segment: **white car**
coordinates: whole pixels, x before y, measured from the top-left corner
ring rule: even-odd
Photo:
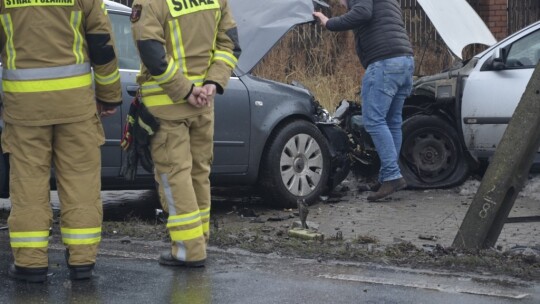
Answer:
[[[418,0],[424,10],[451,51],[459,57],[463,48],[472,43],[482,43],[491,47],[457,67],[440,74],[420,78],[414,83],[412,95],[406,100],[403,112],[403,141],[400,159],[400,166],[409,186],[413,188],[433,188],[454,186],[464,181],[469,175],[470,171],[479,165],[487,163],[494,153],[540,58],[540,22],[535,23],[513,34],[497,43],[486,26],[465,0],[442,1],[438,0]],[[540,150],[536,156],[533,167],[538,167],[540,163]]]
[[[478,164],[487,163],[494,153],[540,58],[540,22],[535,23],[497,43],[485,25],[465,1],[446,1],[442,3],[438,0],[421,0],[420,2],[441,36],[454,53],[471,43],[484,43],[491,47],[463,63],[462,67],[454,69],[436,75],[420,78],[415,82],[412,95],[405,101],[403,129],[404,136],[400,160],[403,173],[410,187],[427,188],[451,186],[461,183]],[[458,16],[468,22],[455,22],[456,15],[444,10],[444,15],[436,14],[442,10],[430,10],[439,5],[451,5],[457,8]],[[536,153],[535,166],[540,165],[540,153]],[[454,20],[443,19],[454,15]],[[470,34],[476,37],[471,40]]]

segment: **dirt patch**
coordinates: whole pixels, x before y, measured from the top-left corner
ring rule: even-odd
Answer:
[[[356,179],[347,179],[330,196],[309,207],[308,224],[324,234],[324,240],[306,240],[290,237],[287,232],[299,220],[297,209],[274,210],[266,208],[262,205],[241,201],[227,204],[227,199],[213,204],[211,244],[220,247],[237,247],[260,253],[287,255],[323,260],[342,260],[379,263],[416,268],[438,269],[450,271],[467,271],[481,273],[505,274],[524,279],[540,280],[540,223],[506,224],[495,248],[487,250],[459,251],[451,247],[454,238],[475,194],[480,182],[472,178],[457,188],[420,191],[402,191],[383,203],[373,204],[366,201],[367,194],[356,191],[358,185]],[[540,215],[538,204],[540,177],[532,175],[525,188],[520,194],[510,215],[514,217]]]
[[[370,236],[361,236],[352,240],[337,239],[333,237],[322,240],[305,240],[288,236],[288,229],[285,225],[277,227],[265,224],[258,224],[254,227],[249,219],[239,217],[239,226],[216,227],[212,224],[210,246],[222,248],[239,248],[257,253],[313,259],[320,261],[331,260],[362,262],[367,262],[411,268],[434,269],[446,271],[469,272],[480,274],[508,275],[526,280],[540,281],[540,259],[537,254],[540,250],[527,253],[524,248],[517,250],[502,251],[493,249],[470,252],[460,251],[438,245],[420,248],[409,242],[399,242],[388,245],[379,243],[377,239]],[[163,224],[147,222],[135,219],[123,222],[104,222],[103,229],[103,237],[128,242],[135,240],[142,240],[170,242],[167,232]]]
[[[273,229],[267,226],[262,226],[255,229],[214,229],[211,240],[211,245],[226,248],[235,247],[259,253],[284,255],[321,260],[338,260],[376,263],[414,268],[420,268],[437,269],[453,271],[465,271],[479,273],[505,274],[523,279],[540,280],[540,260],[537,255],[511,251],[505,252],[494,250],[481,250],[474,252],[464,252],[436,245],[430,248],[419,248],[409,242],[400,242],[389,245],[378,244],[376,239],[370,236],[361,236],[353,240],[334,239],[316,240],[304,240],[296,238],[288,237],[286,228]]]
[[[245,189],[225,191],[215,191],[210,227],[211,231],[210,245],[221,248],[239,248],[257,253],[322,260],[335,260],[378,263],[413,268],[436,269],[448,271],[472,272],[484,274],[502,274],[529,280],[540,281],[540,247],[511,244],[507,240],[522,240],[521,234],[530,234],[533,229],[525,224],[511,229],[520,231],[513,237],[502,235],[509,238],[495,249],[470,252],[456,250],[450,247],[458,225],[454,224],[443,230],[443,219],[452,218],[459,223],[467,209],[479,183],[472,180],[455,189],[421,191],[405,191],[383,204],[368,204],[364,199],[367,194],[357,193],[354,183],[345,183],[332,195],[309,207],[308,224],[324,234],[324,240],[307,240],[288,236],[289,229],[299,221],[297,209],[269,209],[260,198]],[[163,219],[153,218],[142,220],[133,218],[126,222],[104,222],[104,236],[111,238],[131,238],[169,241]],[[516,214],[532,214],[527,200],[516,205]],[[425,221],[424,216],[432,219],[423,231],[417,227]],[[532,194],[524,192],[520,199],[528,199]],[[388,221],[384,217],[393,214]],[[396,217],[401,214],[402,220]]]

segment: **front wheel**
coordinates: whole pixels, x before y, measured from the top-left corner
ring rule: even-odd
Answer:
[[[304,199],[306,203],[310,204],[314,203],[327,187],[330,168],[330,153],[327,141],[315,125],[307,121],[297,120],[280,127],[276,130],[270,138],[262,162],[260,183],[263,188],[263,193],[272,205],[289,208],[297,206],[297,200]]]
[[[462,183],[468,175],[468,165],[466,161],[462,146],[455,128],[442,119],[436,116],[420,115],[416,115],[405,120],[403,124],[403,139],[400,157],[400,165],[402,173],[406,180],[408,185],[413,188],[430,188],[449,187]]]

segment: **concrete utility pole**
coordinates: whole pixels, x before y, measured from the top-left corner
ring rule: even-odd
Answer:
[[[494,247],[517,196],[523,187],[536,154],[540,146],[540,64],[538,64],[534,71],[523,95],[512,117],[490,164],[483,178],[480,186],[464,219],[453,243],[453,247],[467,249],[489,248]]]

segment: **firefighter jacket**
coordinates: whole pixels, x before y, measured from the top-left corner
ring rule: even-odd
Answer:
[[[214,83],[217,88],[217,93],[222,94],[240,54],[236,25],[226,0],[136,0],[133,5],[131,19],[134,39],[138,48],[142,63],[141,72],[137,79],[140,86],[143,102],[156,117],[164,119],[174,119],[185,118],[209,111],[207,107],[197,108],[186,102],[194,86],[200,86],[206,83]]]
[[[6,122],[19,125],[38,126],[76,122],[86,120],[96,114],[96,100],[112,106],[121,104],[121,94],[120,79],[111,30],[111,26],[103,0],[1,0],[0,5],[0,42],[2,65],[3,102],[4,106],[3,117]],[[95,94],[92,81],[92,67],[94,72]]]

